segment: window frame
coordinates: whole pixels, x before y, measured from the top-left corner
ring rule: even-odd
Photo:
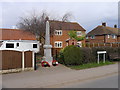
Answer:
[[[21,45],[18,43],[16,43],[16,47],[19,47]]]
[[[89,37],[92,39],[95,39],[95,35]]]
[[[35,49],[39,47],[38,46],[39,45],[35,44],[33,44],[33,48]],[[34,47],[34,45],[35,45],[38,47]]]
[[[116,35],[112,35],[112,39],[116,39]]]
[[[57,35],[61,36],[63,34],[62,31],[63,30],[56,30],[55,29],[54,34]]]
[[[14,43],[6,43],[6,49],[7,48],[15,48],[15,47]],[[7,45],[10,44],[14,46],[12,47],[8,47]]]
[[[3,41],[0,41],[0,48],[3,44]]]
[[[55,41],[54,43],[54,47],[57,48],[62,48],[63,46],[63,42],[61,41]]]
[[[78,31],[76,32],[77,36],[82,36],[82,31]],[[79,34],[79,32],[80,32],[80,33]]]

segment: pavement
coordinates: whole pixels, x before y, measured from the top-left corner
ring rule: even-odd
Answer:
[[[49,68],[49,67],[47,68],[43,67],[39,67],[38,70],[34,71],[30,71],[17,73],[7,74],[2,75],[2,80],[3,80],[2,84],[3,88],[59,88],[59,87],[74,83],[81,82],[81,83],[87,81],[92,80],[103,77],[108,76],[115,75],[113,74],[118,74],[118,64],[115,64],[109,65],[93,68],[81,70],[74,70],[64,66],[60,64],[58,66],[54,67],[53,66]],[[107,87],[105,88],[110,88],[108,87]]]

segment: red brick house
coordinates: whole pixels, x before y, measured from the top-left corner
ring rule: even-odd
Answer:
[[[119,35],[120,29],[117,28],[117,25],[114,25],[114,27],[110,27],[106,26],[106,23],[102,23],[102,25],[100,26],[98,26],[91,31],[86,35],[86,43],[115,43],[120,42],[120,33]]]
[[[70,39],[69,35],[67,34],[71,31],[75,31],[78,33],[76,33],[78,37],[83,36],[81,35],[85,35],[86,30],[76,22],[70,22],[56,21],[49,21],[50,23],[50,27],[51,37],[50,38],[51,42],[50,40],[52,47],[53,45],[52,53],[53,51],[53,55],[54,54],[60,50],[60,49],[64,48],[69,45],[78,45],[82,46],[83,43],[85,43],[85,40],[79,41],[74,40],[76,39]]]

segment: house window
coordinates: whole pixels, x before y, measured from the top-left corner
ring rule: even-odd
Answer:
[[[57,48],[62,48],[62,42],[61,41],[57,41],[54,43],[54,47]]]
[[[91,39],[95,39],[95,36],[91,36]]]
[[[33,48],[37,48],[37,44],[33,44]]]
[[[3,43],[2,42],[4,41],[0,41],[0,47],[1,47]]]
[[[108,36],[109,39],[110,37],[110,35],[106,35]]]
[[[82,32],[81,31],[77,31],[77,36],[81,36],[82,34]]]
[[[16,43],[16,46],[19,47],[19,43]]]
[[[62,30],[55,30],[55,35],[62,35]]]
[[[112,38],[115,39],[116,37],[116,35],[112,35]]]
[[[6,48],[14,48],[14,43],[6,43]]]
[[[88,35],[86,38],[87,39],[89,39]]]
[[[81,42],[77,42],[77,46],[82,47],[82,43]]]

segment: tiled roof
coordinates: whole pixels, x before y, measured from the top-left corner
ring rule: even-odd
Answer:
[[[76,22],[67,22],[59,21],[49,20],[50,24],[51,31],[52,30],[56,30],[54,29],[59,30],[74,30],[87,31],[85,29]]]
[[[119,31],[120,33],[120,29],[116,28],[114,28],[106,26],[99,26],[97,27],[88,33],[87,36],[96,35],[100,35],[109,34],[113,34],[117,35],[120,34]]]
[[[0,37],[0,40],[36,40],[36,37],[31,33],[23,30],[17,29],[0,29],[0,34],[2,37]],[[1,34],[2,34],[3,35],[1,35]]]

